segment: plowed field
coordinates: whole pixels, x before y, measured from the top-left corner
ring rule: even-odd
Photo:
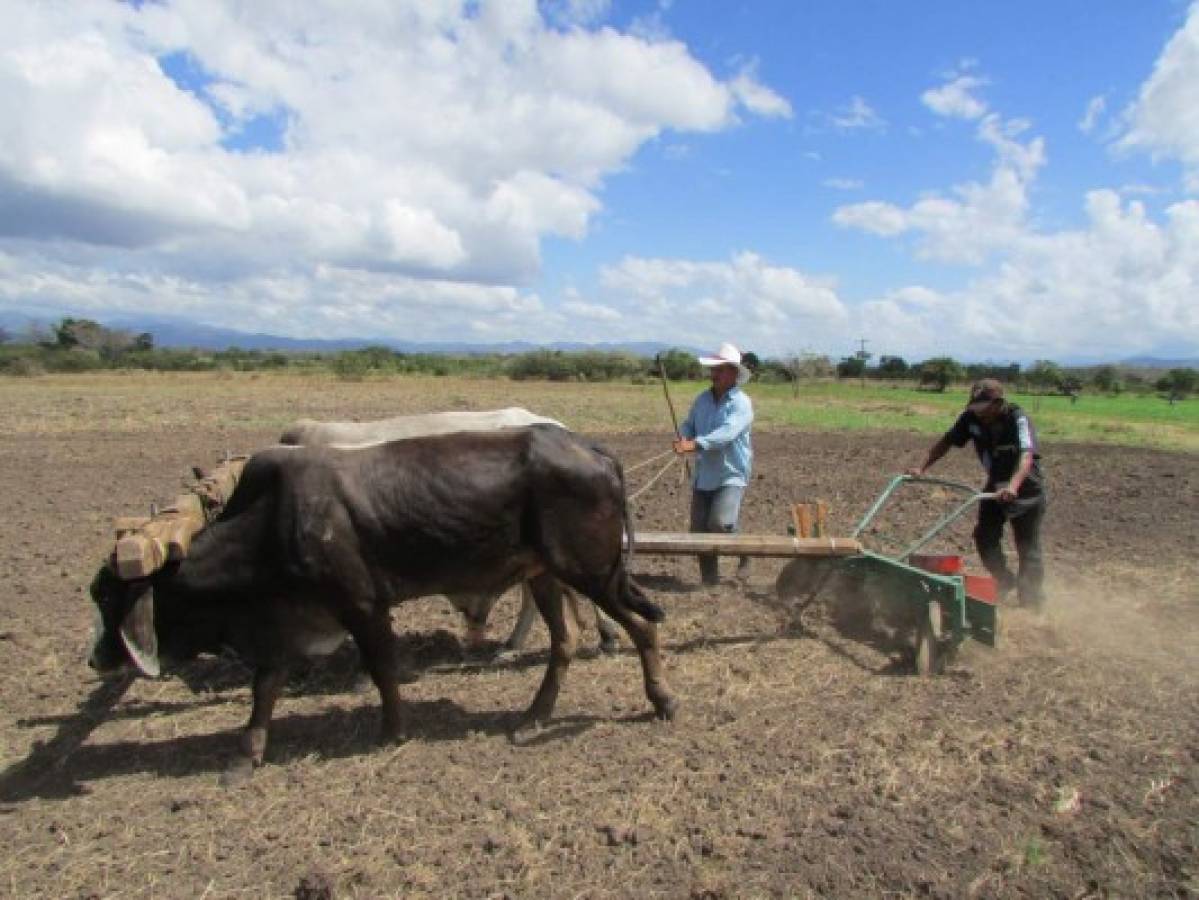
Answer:
[[[442,398],[374,385],[316,384],[304,395],[245,380],[218,384],[218,400],[131,379],[126,391],[99,395],[48,380],[5,390],[10,428],[0,429],[0,568],[6,581],[0,624],[0,894],[14,897],[751,896],[1195,896],[1199,890],[1199,566],[1199,456],[1122,448],[1051,444],[1044,462],[1052,493],[1045,534],[1051,601],[1045,614],[1003,608],[998,649],[968,644],[939,678],[913,678],[903,643],[867,643],[839,633],[815,607],[801,615],[779,603],[773,586],[779,562],[757,561],[747,584],[731,578],[702,589],[692,560],[638,556],[635,572],[668,613],[661,631],[670,679],[683,704],[679,721],[663,725],[650,717],[635,655],[596,656],[590,621],[551,724],[525,745],[508,740],[514,713],[530,702],[544,666],[546,637],[541,625],[516,660],[492,665],[462,655],[456,618],[444,600],[430,598],[397,608],[394,623],[421,674],[406,690],[412,739],[398,747],[377,745],[377,696],[356,688],[352,653],[297,675],[277,709],[267,764],[241,787],[222,789],[217,780],[250,707],[246,671],[228,659],[201,659],[168,680],[103,683],[84,666],[92,615],[86,587],[109,541],[109,520],[173,496],[192,465],[268,444],[291,416],[367,418],[444,406]],[[794,500],[824,498],[832,505],[834,533],[847,533],[893,473],[917,460],[928,438],[905,434],[758,432],[757,469],[742,512],[745,532],[782,533]],[[682,530],[688,493],[673,470],[636,498],[636,524],[646,530]],[[866,540],[882,550],[934,520],[949,498],[925,494],[903,500]],[[570,421],[570,402],[526,386],[504,397],[490,388],[452,401],[457,408],[521,404]],[[594,434],[631,467],[667,449],[665,431]],[[937,473],[977,482],[976,462],[959,450]],[[493,636],[504,638],[517,606],[506,599],[497,610]],[[969,521],[941,542],[969,552]],[[652,464],[628,475],[632,494],[659,469]]]

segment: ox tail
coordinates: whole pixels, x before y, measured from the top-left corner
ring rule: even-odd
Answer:
[[[622,604],[650,622],[659,623],[665,619],[665,613],[662,607],[650,599],[622,567],[618,571],[617,580],[618,596]]]
[[[650,622],[659,623],[665,619],[665,613],[662,607],[650,599],[631,577],[630,570],[634,555],[635,537],[631,510],[628,502],[623,469],[619,460],[603,447],[593,444],[593,449],[612,466],[620,487],[619,495],[623,527],[625,538],[620,560],[613,570],[610,578],[608,596]]]
[[[603,447],[597,444],[591,445],[595,452],[610,463],[614,471],[619,484],[619,493],[622,521],[625,538],[622,553],[622,561],[626,570],[630,568],[634,557],[634,528],[630,506],[628,502],[626,485],[622,465],[619,460]]]

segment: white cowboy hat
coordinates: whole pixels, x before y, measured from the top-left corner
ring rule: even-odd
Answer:
[[[752,372],[742,364],[742,355],[734,345],[727,343],[722,343],[716,354],[712,356],[699,356],[698,360],[701,365],[707,367],[713,367],[725,365],[733,365],[739,370],[736,382],[738,386],[744,385],[752,377]]]

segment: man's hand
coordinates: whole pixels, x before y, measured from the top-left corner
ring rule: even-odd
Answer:
[[[698,447],[693,439],[679,438],[673,442],[672,446],[675,453],[681,455],[688,453],[694,452]]]
[[[924,475],[924,469],[921,467],[909,467],[905,472],[906,475],[913,477],[920,477]]]
[[[995,492],[995,498],[998,502],[1005,503],[1013,502],[1017,499],[1018,489],[1013,489],[1011,484],[998,486]]]

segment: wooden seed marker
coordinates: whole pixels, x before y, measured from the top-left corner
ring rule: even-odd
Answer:
[[[802,502],[794,504],[792,508],[792,526],[797,537],[806,538],[819,538],[828,536],[827,520],[828,516],[828,505],[826,501],[818,500],[813,502]]]

